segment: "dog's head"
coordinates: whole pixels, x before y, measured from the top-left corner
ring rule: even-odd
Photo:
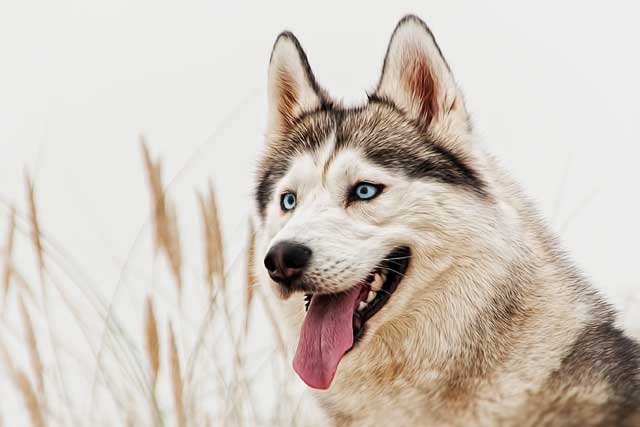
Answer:
[[[366,330],[369,335],[411,308],[412,299],[455,259],[461,259],[472,250],[472,242],[489,232],[491,220],[486,214],[490,192],[482,173],[484,160],[473,144],[471,128],[462,95],[427,25],[411,15],[400,22],[392,35],[377,88],[364,106],[346,108],[333,101],[316,81],[301,46],[291,33],[283,33],[277,39],[271,57],[268,82],[269,114],[267,143],[258,168],[255,194],[257,231],[256,259],[265,263],[258,268],[264,282],[271,282],[277,294],[285,299],[298,292],[301,306],[308,305],[293,366],[307,384],[317,388],[328,388],[340,360]]]

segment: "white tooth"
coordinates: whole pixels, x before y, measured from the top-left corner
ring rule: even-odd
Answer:
[[[360,311],[367,307],[367,303],[363,301],[362,300],[359,304],[358,309],[358,311]]]
[[[384,281],[382,277],[379,273],[376,273],[373,281],[370,286],[372,290],[377,291],[381,289]]]
[[[375,291],[370,291],[367,298],[367,303],[369,303],[374,300],[377,294]]]

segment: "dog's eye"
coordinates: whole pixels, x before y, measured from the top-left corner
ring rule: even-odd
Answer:
[[[293,210],[296,206],[296,197],[295,193],[290,192],[286,192],[281,195],[280,206],[281,204],[281,209],[284,211],[288,211]]]
[[[376,197],[382,191],[383,187],[382,185],[362,182],[355,185],[352,190],[351,195],[351,200],[370,200]]]

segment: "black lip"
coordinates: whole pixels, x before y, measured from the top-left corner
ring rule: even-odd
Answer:
[[[389,253],[374,272],[381,270],[386,271],[386,278],[381,289],[375,299],[361,312],[356,311],[354,315],[354,343],[364,334],[366,322],[385,306],[395,291],[402,280],[409,264],[411,253],[409,247],[398,247]]]
[[[361,338],[365,330],[366,322],[385,306],[401,281],[409,265],[411,254],[411,250],[407,247],[404,246],[396,248],[388,254],[374,270],[370,274],[363,282],[370,282],[367,279],[372,277],[376,272],[381,270],[386,272],[386,279],[376,297],[362,312],[355,311],[353,324],[354,344]],[[313,295],[308,293],[305,296],[305,309],[307,311]]]

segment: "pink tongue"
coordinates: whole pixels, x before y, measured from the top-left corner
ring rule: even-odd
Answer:
[[[312,299],[302,327],[297,349],[293,362],[293,368],[304,382],[311,387],[319,389],[328,389],[333,379],[338,365],[343,355],[353,346],[353,316],[358,304],[361,291],[360,287],[356,287],[342,294],[324,295],[315,295]]]

